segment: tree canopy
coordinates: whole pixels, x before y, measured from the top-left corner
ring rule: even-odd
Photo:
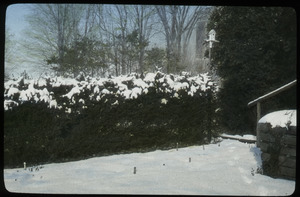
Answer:
[[[217,39],[221,42],[214,45],[212,56],[212,66],[216,69],[218,74],[222,79],[222,87],[219,96],[221,103],[222,118],[224,126],[231,130],[237,130],[241,131],[250,130],[255,131],[255,111],[247,108],[247,103],[252,100],[273,90],[293,80],[296,78],[296,13],[292,8],[280,7],[218,7],[212,14],[208,25],[208,29],[215,29],[217,33]],[[271,99],[263,106],[263,113],[280,108],[287,108],[296,107],[295,89],[283,95],[280,95],[275,98]]]

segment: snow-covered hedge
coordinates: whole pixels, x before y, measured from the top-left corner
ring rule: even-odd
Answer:
[[[58,77],[52,78],[41,78],[37,80],[28,80],[21,78],[17,80],[12,80],[5,83],[4,98],[5,113],[4,118],[4,157],[5,165],[12,166],[22,165],[24,161],[31,163],[62,161],[87,157],[95,155],[109,154],[127,151],[142,151],[152,149],[173,147],[178,143],[182,146],[189,144],[201,144],[216,131],[214,127],[216,123],[216,96],[217,88],[207,73],[195,76],[183,75],[170,75],[157,72],[140,76],[136,74],[107,78],[98,78],[82,77],[75,79]]]
[[[126,76],[122,76],[107,78],[95,78],[87,77],[83,80],[78,80],[70,78],[57,77],[53,78],[41,78],[37,80],[27,80],[21,77],[17,80],[11,80],[5,83],[4,100],[4,109],[8,110],[25,102],[31,101],[29,102],[36,103],[43,102],[47,104],[49,108],[54,108],[63,110],[67,113],[75,112],[71,110],[73,105],[77,103],[82,103],[82,109],[87,108],[86,102],[92,101],[95,102],[103,100],[107,102],[106,95],[112,95],[115,99],[112,105],[119,105],[119,100],[126,99],[135,99],[142,94],[146,94],[149,92],[149,88],[155,88],[157,92],[168,94],[170,98],[181,98],[177,91],[184,90],[189,96],[193,97],[194,95],[201,96],[208,90],[217,91],[215,84],[211,81],[211,77],[207,73],[196,76],[182,75],[169,75],[158,72],[156,73],[147,73],[144,78],[134,73]],[[168,98],[165,98],[161,102],[166,105]],[[87,92],[89,97],[85,97]],[[61,87],[62,89],[58,91]]]

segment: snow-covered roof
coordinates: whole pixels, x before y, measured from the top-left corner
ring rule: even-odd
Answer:
[[[248,105],[249,107],[257,103],[258,102],[265,100],[271,97],[276,95],[277,94],[278,94],[283,91],[297,84],[297,80],[295,80],[277,89],[262,96],[261,96],[254,100],[249,102]]]
[[[272,126],[272,128],[278,127],[297,126],[297,120],[296,116],[297,114],[297,110],[283,110],[279,111],[276,111],[268,114],[261,118],[258,123],[270,123]]]

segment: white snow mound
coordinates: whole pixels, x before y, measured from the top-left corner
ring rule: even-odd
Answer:
[[[270,123],[272,126],[272,128],[278,127],[297,126],[297,117],[296,119],[297,111],[295,110],[279,110],[281,111],[276,111],[268,114],[261,118],[258,123]]]

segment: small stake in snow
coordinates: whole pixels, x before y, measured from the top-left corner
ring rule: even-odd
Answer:
[[[191,162],[191,157],[189,157],[189,162]]]
[[[22,163],[24,164],[24,170],[26,170],[26,162]]]
[[[176,144],[176,149],[178,152],[178,141]]]
[[[134,167],[133,175],[134,174],[136,174],[136,167]]]
[[[205,150],[204,145],[203,146],[203,150]]]

